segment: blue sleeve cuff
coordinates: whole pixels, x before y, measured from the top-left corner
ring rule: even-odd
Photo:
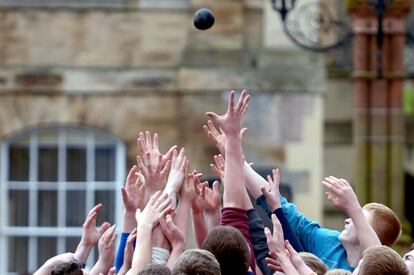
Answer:
[[[128,233],[122,232],[121,235],[119,244],[116,256],[115,265],[117,274],[121,268],[123,264],[124,258],[124,252],[128,237],[129,237],[130,233]]]

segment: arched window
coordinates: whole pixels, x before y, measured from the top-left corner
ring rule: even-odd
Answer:
[[[125,148],[120,140],[104,132],[84,127],[43,127],[27,130],[16,134],[6,139],[1,145],[0,180],[0,227],[1,241],[0,274],[19,274],[35,271],[46,259],[63,252],[74,252],[81,235],[81,227],[88,211],[98,202],[104,205],[98,217],[98,225],[106,220],[112,223],[121,224],[122,203],[119,188],[123,183],[125,175]],[[89,257],[90,264],[97,255]]]

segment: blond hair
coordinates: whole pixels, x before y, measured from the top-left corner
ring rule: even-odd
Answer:
[[[353,274],[349,271],[341,269],[331,269],[333,270],[329,270],[324,274],[327,275],[351,275]]]
[[[313,254],[312,253],[304,252],[298,252],[299,255],[307,266],[319,275],[323,275],[327,272],[328,268],[323,262],[323,261]]]

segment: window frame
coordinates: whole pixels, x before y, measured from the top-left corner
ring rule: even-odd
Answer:
[[[37,267],[37,242],[39,237],[56,237],[56,250],[58,254],[66,252],[66,237],[81,237],[82,227],[66,227],[66,191],[75,190],[86,192],[85,199],[87,212],[93,207],[95,202],[95,192],[103,190],[114,191],[114,201],[115,205],[114,220],[110,223],[122,224],[122,199],[119,193],[119,188],[124,184],[126,168],[126,151],[124,143],[118,138],[108,133],[94,128],[83,126],[68,126],[54,125],[36,127],[17,132],[2,141],[0,147],[0,200],[6,203],[0,204],[0,249],[3,255],[0,259],[0,274],[17,274],[8,271],[8,260],[9,255],[8,242],[8,237],[28,237],[28,254],[27,265],[29,271],[34,271]],[[38,134],[45,130],[57,131],[59,141],[49,143],[58,147],[58,181],[50,182],[37,181],[38,159],[38,151],[39,145]],[[76,182],[65,181],[66,173],[66,149],[72,145],[66,141],[66,134],[71,131],[76,131],[84,134],[86,138],[84,144],[86,151],[86,181]],[[9,179],[9,149],[12,144],[16,144],[15,139],[23,136],[29,137],[29,177],[27,181],[13,181]],[[95,137],[103,137],[115,148],[114,165],[114,181],[95,181],[95,150],[98,148]],[[9,190],[23,190],[28,191],[29,204],[28,226],[9,226]],[[56,191],[57,201],[57,227],[38,226],[38,200],[39,190]],[[88,266],[93,265],[94,249],[88,260]]]

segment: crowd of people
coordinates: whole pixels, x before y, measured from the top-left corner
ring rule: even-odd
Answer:
[[[381,203],[369,203],[361,207],[351,185],[344,179],[328,176],[322,180],[327,200],[350,217],[345,220],[345,228],[340,232],[322,227],[299,212],[295,204],[287,201],[279,192],[280,171],[275,168],[265,181],[245,159],[242,149],[242,141],[247,129],[242,128],[242,119],[247,109],[250,97],[245,90],[236,101],[234,91],[230,92],[227,112],[221,116],[211,111],[205,114],[211,119],[202,128],[221,153],[215,156],[211,169],[222,179],[222,193],[218,180],[211,185],[201,180],[202,174],[197,171],[189,172],[189,162],[184,148],[178,150],[175,145],[164,154],[160,153],[158,135],[141,132],[137,140],[139,151],[136,164],[130,170],[121,193],[124,205],[123,222],[118,242],[118,229],[107,222],[97,227],[96,220],[102,205],[95,206],[89,213],[84,223],[82,237],[75,252],[58,255],[46,261],[34,274],[74,274],[117,274],[121,275],[156,274],[260,275],[279,274],[295,275],[328,274],[414,274],[414,249],[402,257],[390,247],[397,241],[401,233],[401,222],[391,209]],[[254,207],[249,195],[255,199],[255,203],[261,207],[272,222],[273,228],[264,227],[263,222]],[[100,257],[95,265],[86,272],[85,264],[91,251],[97,244]],[[190,216],[192,220],[194,233],[198,249],[186,249]]]

